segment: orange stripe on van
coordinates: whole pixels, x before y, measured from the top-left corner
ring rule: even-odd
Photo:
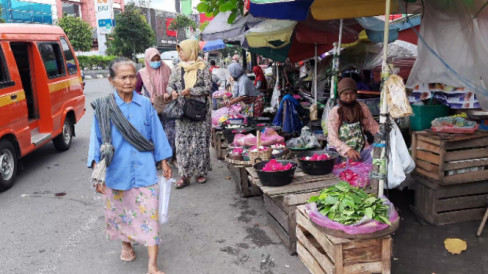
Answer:
[[[74,78],[51,84],[48,85],[50,93],[52,93],[66,88],[72,85],[80,84],[82,82],[82,78],[80,77],[76,78]]]
[[[0,107],[2,107],[18,102],[25,100],[25,95],[24,90],[19,90],[14,93],[9,94],[1,96],[0,97]],[[13,95],[17,95],[17,98],[15,99],[11,99],[12,94]]]

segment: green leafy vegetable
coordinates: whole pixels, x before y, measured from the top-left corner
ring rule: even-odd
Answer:
[[[330,219],[346,225],[349,225],[357,223],[365,216],[370,219],[391,225],[388,216],[388,205],[384,204],[384,200],[376,197],[372,194],[368,194],[362,189],[353,187],[346,182],[342,181],[337,184],[324,189],[321,192],[318,196],[312,196],[309,200],[309,202],[315,202],[320,213]]]

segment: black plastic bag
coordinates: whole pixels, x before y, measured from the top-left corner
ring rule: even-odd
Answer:
[[[172,119],[176,120],[177,119],[181,119],[184,114],[184,111],[178,100],[174,100],[169,103],[166,106],[163,111],[162,116],[167,119]]]

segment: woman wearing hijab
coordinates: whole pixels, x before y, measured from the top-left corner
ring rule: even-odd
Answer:
[[[263,71],[261,67],[259,66],[254,66],[253,69],[255,76],[254,84],[256,88],[257,89],[264,92],[267,88],[267,82]]]
[[[175,138],[176,156],[180,178],[176,183],[176,188],[182,188],[189,185],[191,176],[196,176],[196,182],[202,184],[206,182],[206,177],[208,172],[211,168],[210,151],[209,152],[210,142],[211,123],[210,116],[210,101],[208,98],[211,93],[212,82],[208,67],[201,57],[198,57],[199,45],[197,40],[184,40],[176,47],[181,60],[178,65],[171,74],[168,86],[167,91],[172,94],[173,99],[179,100],[180,104],[184,105],[187,98],[198,100],[202,102],[206,102],[207,108],[207,115],[205,120],[201,121],[194,121],[184,118],[176,121],[176,134]]]
[[[370,111],[366,105],[357,101],[357,91],[356,82],[351,78],[344,78],[338,83],[339,105],[332,108],[329,114],[328,129],[328,143],[336,149],[341,155],[354,161],[360,161],[366,157],[364,148],[366,143],[365,137],[365,133],[369,132],[374,135],[379,132],[379,124],[374,120]]]
[[[164,105],[170,102],[172,96],[166,91],[171,73],[171,69],[165,63],[161,61],[161,57],[159,51],[155,48],[148,48],[145,52],[145,67],[140,70],[137,74],[137,79],[136,92],[150,98],[151,101],[157,112],[167,136],[167,138],[173,151],[175,151],[175,122],[176,121],[164,118],[161,114],[164,108]]]
[[[243,108],[243,112],[249,117],[257,117],[261,115],[263,110],[263,96],[259,94],[259,93],[254,85],[244,72],[244,70],[241,65],[237,63],[232,63],[228,68],[229,73],[235,82],[233,88],[233,99],[226,102],[227,107],[228,106],[241,102],[245,103],[247,105]]]

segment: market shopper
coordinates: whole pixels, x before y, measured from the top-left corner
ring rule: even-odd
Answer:
[[[261,67],[259,66],[254,66],[253,69],[255,76],[254,84],[257,90],[264,92],[266,91],[267,87],[267,82],[263,71]]]
[[[366,144],[365,134],[368,132],[373,135],[379,132],[379,124],[374,120],[370,111],[366,105],[357,101],[357,91],[356,82],[351,78],[344,78],[338,83],[339,104],[330,110],[328,125],[328,144],[336,149],[340,155],[355,161],[360,161],[369,158],[367,154],[371,149],[365,150]]]
[[[233,88],[233,99],[226,102],[227,107],[228,106],[241,102],[245,104],[243,111],[248,117],[257,117],[261,115],[263,110],[263,97],[256,88],[251,80],[247,76],[244,72],[244,70],[241,65],[237,63],[232,63],[228,68],[229,73],[235,82]]]
[[[145,67],[140,70],[137,74],[136,92],[150,98],[152,103],[157,112],[162,124],[168,140],[173,151],[175,151],[175,121],[163,117],[162,114],[165,105],[171,101],[171,95],[166,91],[171,73],[170,67],[161,61],[161,56],[159,52],[156,48],[148,48],[145,52]]]
[[[158,245],[160,244],[160,225],[158,221],[159,191],[156,166],[163,168],[163,177],[170,178],[172,173],[166,159],[171,157],[172,151],[157,115],[149,99],[135,92],[135,88],[137,81],[135,63],[125,58],[116,58],[109,67],[110,75],[109,80],[115,89],[115,92],[106,97],[97,99],[92,105],[95,109],[95,115],[91,130],[90,142],[88,154],[87,165],[95,169],[90,180],[96,185],[96,191],[104,195],[106,230],[109,240],[122,240],[122,247],[120,259],[127,262],[135,260],[136,256],[131,243],[137,242],[148,247],[148,273],[162,273],[157,266]]]
[[[172,95],[173,99],[179,100],[180,104],[184,105],[188,98],[206,102],[207,110],[206,120],[200,121],[194,121],[184,118],[176,121],[176,136],[175,141],[178,170],[180,178],[176,183],[176,188],[182,188],[188,185],[192,176],[196,175],[196,182],[202,184],[207,181],[206,175],[211,168],[210,151],[209,152],[210,142],[211,123],[210,116],[210,101],[208,98],[211,92],[212,79],[207,66],[201,57],[198,56],[199,46],[197,40],[184,40],[176,47],[180,57],[180,62],[171,75],[167,89]]]

